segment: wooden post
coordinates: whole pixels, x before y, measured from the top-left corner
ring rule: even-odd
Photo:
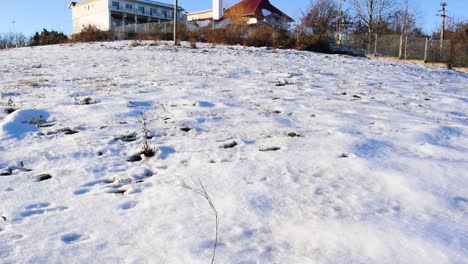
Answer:
[[[405,36],[405,40],[404,55],[404,59],[407,60],[407,50],[408,40],[408,36]]]
[[[377,48],[378,40],[378,36],[379,35],[375,34],[375,38],[374,49],[374,56],[377,56]]]
[[[424,63],[428,62],[427,61],[428,53],[428,39],[426,36],[425,40],[425,44],[424,57]]]
[[[449,59],[447,67],[448,69],[452,69],[454,63],[455,53],[455,43],[454,39],[451,39],[450,42],[450,46]]]
[[[399,53],[399,59],[402,59],[403,57],[403,33],[400,37]]]
[[[138,18],[136,14],[135,17],[135,34],[138,34]]]

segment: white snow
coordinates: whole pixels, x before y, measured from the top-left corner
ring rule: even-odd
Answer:
[[[0,263],[210,263],[215,236],[215,217],[207,200],[181,185],[199,188],[196,182],[201,181],[219,214],[219,241],[215,263],[468,263],[468,74],[435,68],[335,55],[327,55],[286,50],[277,51],[253,48],[199,45],[198,49],[176,48],[165,42],[153,47],[148,43],[132,48],[129,42],[114,42],[49,46],[0,51],[0,88],[2,93],[0,125]],[[129,156],[140,154],[143,143],[141,112],[146,116],[150,137],[147,142],[159,151],[154,157],[128,163]],[[20,109],[10,114],[4,112],[8,107]],[[51,175],[51,179],[43,180],[42,175]]]
[[[1,129],[0,134],[2,137],[14,136],[18,137],[26,133],[38,130],[38,123],[46,120],[49,116],[47,112],[39,110],[19,110],[14,112],[5,118],[0,124]]]

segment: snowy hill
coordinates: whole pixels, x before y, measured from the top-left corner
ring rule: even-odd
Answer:
[[[215,263],[468,263],[468,74],[413,65],[284,50],[276,52],[265,49],[200,45],[198,49],[174,48],[168,44],[131,46],[129,41],[26,48],[0,51],[0,88],[2,93],[0,124],[0,263],[210,263],[216,238],[215,209],[220,217]],[[142,112],[149,132],[147,142],[158,151],[153,158],[140,155],[144,140]]]

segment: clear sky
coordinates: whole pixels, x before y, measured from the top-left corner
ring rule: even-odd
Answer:
[[[58,30],[70,34],[72,30],[71,12],[68,8],[69,0],[11,0],[9,1],[3,0],[0,10],[0,33],[4,33],[12,31],[21,32],[27,35],[32,35],[34,32],[39,31],[43,28]],[[441,0],[410,0],[412,9],[416,11],[418,15],[418,24],[427,33],[436,29],[440,24],[440,17],[435,16],[439,10]],[[310,0],[270,0],[271,3],[295,19],[299,18],[301,14],[301,10],[305,10],[310,4]],[[448,15],[466,21],[468,20],[468,0],[445,0],[448,4]],[[213,0],[179,0],[179,4],[189,12],[210,9]],[[235,3],[241,0],[225,0],[226,5]],[[159,0],[160,2],[173,3],[173,0]],[[352,0],[344,0],[345,3]]]

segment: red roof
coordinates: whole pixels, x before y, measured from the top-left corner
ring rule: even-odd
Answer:
[[[287,19],[291,21],[295,21],[294,20],[274,6],[267,0],[243,0],[237,4],[234,5],[226,10],[226,13],[232,13],[236,14],[249,15],[253,14],[257,16],[262,16],[262,10],[265,9],[269,11]]]

